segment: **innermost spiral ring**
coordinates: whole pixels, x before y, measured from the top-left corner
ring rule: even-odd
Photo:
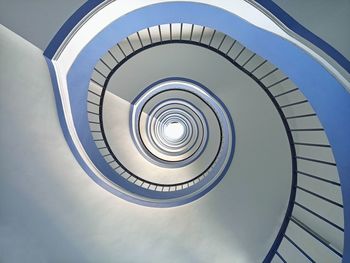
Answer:
[[[170,141],[177,142],[184,136],[185,132],[185,127],[182,123],[177,121],[174,121],[167,124],[164,129],[164,137]]]
[[[135,187],[139,187],[148,192],[163,195],[167,198],[188,197],[198,194],[219,181],[226,172],[232,159],[234,144],[234,127],[229,112],[219,98],[203,85],[190,79],[174,77],[160,80],[155,82],[135,95],[131,101],[129,106],[124,108],[124,125],[129,125],[129,132],[125,133],[125,128],[119,126],[110,130],[111,140],[128,141],[131,146],[126,154],[117,147],[122,144],[114,143],[113,148],[118,155],[118,166],[115,170],[117,174],[124,178]],[[172,126],[182,125],[180,132],[175,136],[169,136],[166,131]],[[109,103],[116,103],[109,95],[104,105],[105,109],[109,109]],[[163,200],[163,197],[158,196],[159,199]]]
[[[149,161],[159,166],[169,168],[178,168],[183,167],[195,162],[202,154],[205,154],[207,163],[214,162],[220,152],[220,156],[229,154],[223,152],[227,152],[226,145],[221,141],[231,138],[230,126],[227,115],[216,99],[209,94],[199,86],[193,83],[181,80],[166,80],[148,89],[134,100],[130,118],[131,122],[130,124],[134,142],[141,154]],[[218,144],[214,147],[205,147],[214,139]]]
[[[199,149],[203,149],[207,138],[207,127],[204,123],[204,117],[200,111],[196,107],[185,100],[171,99],[164,101],[158,96],[156,97],[158,105],[153,109],[151,111],[147,120],[146,131],[147,137],[141,135],[142,141],[150,152],[161,159],[171,162],[177,162],[176,165],[179,166],[180,162],[194,155],[198,156],[201,153],[196,151]],[[177,141],[168,140],[164,135],[164,129],[170,122],[179,122],[185,127],[184,136],[181,140]],[[172,96],[167,92],[166,92],[167,96]],[[148,140],[152,145],[147,144]],[[159,104],[158,99],[162,100]]]

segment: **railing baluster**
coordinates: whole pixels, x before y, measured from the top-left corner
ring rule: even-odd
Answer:
[[[292,106],[299,105],[305,103],[309,102],[307,101],[309,100],[303,100],[301,101],[292,103],[280,106],[280,108],[286,108]]]
[[[311,131],[309,132],[320,131],[324,131],[324,129],[322,128],[301,128],[299,129],[290,129],[290,131],[295,132],[302,132],[300,131],[304,132],[307,131],[305,132]]]
[[[89,92],[99,97],[101,97],[101,95],[89,89],[88,92]]]
[[[290,78],[286,77],[282,79],[266,87],[268,89],[269,89],[285,81],[289,79]]]
[[[101,71],[96,68],[94,68],[94,72],[95,71],[100,74],[100,75],[106,79],[108,77],[101,72]]]
[[[260,81],[272,74],[278,70],[278,68],[276,68],[266,74],[259,78],[259,82]]]
[[[140,36],[139,32],[137,32],[137,34],[139,41],[141,45],[141,47],[144,47],[144,45]]]
[[[112,70],[112,69],[102,58],[98,59],[110,70]]]
[[[290,238],[285,234],[284,237],[298,250],[309,260],[313,263],[317,263],[302,249]]]
[[[317,197],[334,205],[339,207],[343,208],[343,205],[338,203],[334,201],[324,197],[318,194],[304,188],[299,186],[296,186],[296,188],[301,190],[307,193],[309,193],[309,194]]]
[[[194,28],[194,24],[192,24],[191,29],[190,36],[189,40],[192,41],[192,37]]]
[[[114,59],[117,64],[119,63],[119,62],[115,56],[114,56],[110,50],[108,50],[108,52],[113,59]]]
[[[100,104],[93,102],[89,100],[87,100],[87,102],[93,105],[100,107]]]
[[[135,50],[133,46],[130,41],[129,37],[126,38],[128,43],[132,50],[133,53]]]
[[[163,42],[162,34],[160,25],[158,25],[158,29],[160,37],[160,42]]]
[[[249,72],[252,74],[261,67],[268,61],[266,60],[265,60],[258,65],[251,71]]]
[[[199,42],[203,41],[202,40],[203,34],[204,34],[205,26],[203,26],[202,29]]]
[[[298,142],[294,142],[295,145],[309,146],[314,147],[320,147],[331,148],[331,146],[326,144],[316,144],[312,143]]]
[[[287,263],[287,261],[282,257],[278,251],[276,251],[276,255],[280,258],[283,263]]]
[[[317,115],[315,113],[311,113],[309,114],[305,114],[301,115],[291,116],[286,117],[287,120],[290,119],[303,118],[308,117],[312,117]]]
[[[292,89],[288,91],[284,92],[274,96],[275,98],[280,97],[287,94],[291,93],[298,90],[298,88],[293,88],[295,89]]]
[[[122,53],[124,57],[126,57],[126,53],[124,51],[121,47],[119,43],[117,45],[120,50]]]
[[[253,53],[246,61],[242,66],[243,67],[245,67],[253,58],[254,56],[255,58],[256,53]]]
[[[182,40],[183,27],[183,23],[181,23],[180,26],[180,40]]]
[[[150,41],[151,44],[153,44],[153,41],[151,35],[150,30],[148,27],[147,29]]]
[[[93,114],[99,116],[99,114],[88,110],[87,112],[91,114]]]
[[[300,220],[295,220],[295,218],[291,217],[291,221],[293,222],[302,229],[313,237],[318,241],[321,243],[337,255],[342,258],[342,254],[329,245],[329,242],[325,240],[313,231],[312,231],[307,227],[306,227],[298,221]]]
[[[103,88],[103,85],[99,83],[95,80],[91,78],[90,81],[91,81],[95,84],[102,88]]]
[[[320,160],[315,159],[301,156],[296,156],[296,159],[304,160],[313,162],[320,163],[333,166],[336,166],[336,163],[326,161]]]
[[[103,147],[99,147],[96,149],[103,150],[101,149],[106,149],[108,147],[104,146]]]
[[[246,48],[244,46],[241,50],[236,56],[233,60],[236,61],[241,54],[243,53]]]
[[[306,211],[322,220],[327,223],[331,225],[341,231],[344,232],[344,229],[330,221],[317,213],[313,211],[301,204],[297,202],[294,202],[295,205],[301,208]]]
[[[340,183],[336,182],[326,179],[313,175],[312,174],[300,171],[297,171],[299,174],[313,178],[319,180],[332,184],[339,186],[341,186]]]
[[[234,46],[236,42],[236,40],[234,40],[227,52],[226,51],[225,55],[229,55],[228,54]]]
[[[215,35],[216,31],[215,29],[214,31],[209,42],[208,46],[211,46],[211,44]]]
[[[227,34],[226,36],[225,34],[219,45],[217,49],[219,50],[221,47],[226,38]]]

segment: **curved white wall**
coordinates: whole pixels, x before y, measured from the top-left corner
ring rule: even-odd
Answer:
[[[193,203],[181,207],[162,209],[139,206],[125,201],[111,194],[100,187],[83,171],[74,158],[63,136],[58,120],[51,81],[45,60],[40,50],[2,26],[0,32],[1,78],[0,121],[2,122],[0,140],[1,147],[0,206],[0,261],[5,262],[114,262],[118,256],[118,262],[162,262],[166,257],[171,262],[227,262],[234,258],[241,262],[261,261],[265,256],[279,229],[278,222],[282,221],[288,201],[288,191],[276,189],[275,194],[287,196],[280,200],[261,187],[264,180],[260,173],[261,167],[252,166],[249,152],[240,150],[236,160],[236,168],[241,171],[244,167],[249,168],[250,177],[238,172],[227,177],[209,194]],[[289,162],[289,152],[277,145],[273,146],[278,156],[286,156],[276,169],[283,169],[286,181],[290,180]],[[246,185],[255,185],[248,191],[232,190],[231,184],[237,181]],[[274,141],[279,137],[286,136],[278,129],[274,129],[275,134],[270,132],[267,124],[265,134]],[[278,203],[273,210],[267,210],[263,204],[254,208],[262,200],[268,204],[274,201]],[[251,111],[252,123],[256,123],[260,115],[255,116]],[[270,180],[271,188],[273,183],[279,184],[280,180]],[[244,140],[240,140],[239,148],[245,145]],[[274,107],[264,101],[266,107]],[[247,115],[241,113],[241,118]],[[262,216],[256,217],[256,212]]]

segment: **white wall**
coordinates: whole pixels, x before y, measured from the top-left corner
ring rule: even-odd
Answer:
[[[350,32],[349,28],[350,20],[350,0],[272,0],[277,4],[296,20],[309,30],[327,42],[350,60]]]
[[[0,23],[15,32],[44,51],[50,41],[54,36],[63,24],[80,6],[84,4],[85,0],[6,0],[0,0]]]
[[[290,159],[288,145],[276,112],[261,89],[254,86],[237,85],[241,88],[245,87],[260,98],[252,107],[252,111],[235,112],[237,122],[247,121],[237,131],[237,150],[232,168],[220,184],[202,198],[190,204],[175,208],[161,209],[138,206],[120,199],[101,188],[91,180],[76,162],[64,139],[58,120],[50,78],[46,63],[40,50],[4,27],[0,27],[0,70],[1,74],[0,119],[1,123],[0,144],[0,262],[164,262],[164,258],[171,262],[230,262],[235,259],[239,262],[255,262],[263,259],[275,238],[286,209],[290,187]],[[277,164],[287,168],[285,173],[273,173],[273,164],[266,164],[266,160],[276,160],[273,156],[280,158]],[[258,136],[254,132],[261,123],[266,109],[273,123],[260,128]],[[266,148],[254,142],[261,140],[268,146],[272,155],[266,156],[262,153]],[[279,184],[283,178],[285,188],[277,187],[273,183]],[[256,156],[253,163],[260,161],[260,165],[252,165],[252,156]],[[253,82],[247,77],[241,76],[248,84]],[[261,173],[261,169],[272,169],[268,172]],[[274,133],[269,131],[272,124]],[[281,180],[273,180],[277,175]]]

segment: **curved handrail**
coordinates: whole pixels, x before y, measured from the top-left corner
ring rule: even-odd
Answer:
[[[317,213],[313,211],[311,207],[306,206],[295,200],[297,191],[301,191],[305,192],[331,204],[343,208],[342,204],[333,201],[323,196],[319,193],[313,192],[298,184],[296,179],[300,176],[307,176],[311,178],[332,184],[340,187],[339,183],[329,180],[301,171],[297,165],[298,161],[316,162],[324,165],[337,166],[332,162],[298,155],[296,149],[299,146],[303,146],[317,148],[331,148],[330,144],[318,144],[311,141],[296,141],[293,137],[293,133],[302,132],[324,132],[323,128],[310,128],[294,129],[290,127],[289,120],[293,121],[317,116],[315,112],[308,111],[302,114],[292,115],[286,115],[284,110],[309,103],[306,99],[302,99],[295,102],[281,104],[277,99],[287,96],[292,96],[296,93],[300,93],[299,89],[295,86],[288,90],[283,92],[279,91],[274,94],[271,90],[281,87],[289,79],[281,73],[279,69],[275,67],[267,67],[268,71],[259,72],[260,75],[255,75],[257,72],[270,64],[267,60],[261,59],[260,63],[252,64],[253,59],[259,56],[242,45],[241,49],[234,55],[229,53],[240,43],[236,40],[232,40],[229,49],[225,51],[220,49],[225,41],[231,38],[224,34],[218,48],[211,45],[216,32],[214,29],[211,37],[211,41],[207,44],[201,42],[206,27],[202,27],[201,34],[198,41],[192,40],[192,32],[189,40],[182,39],[182,32],[179,39],[174,39],[176,36],[170,36],[170,40],[164,40],[160,37],[158,41],[152,38],[151,34],[149,34],[150,44],[144,44],[139,36],[139,32],[136,33],[140,42],[140,48],[134,47],[128,36],[125,41],[133,52],[126,54],[119,44],[116,45],[124,57],[122,60],[117,60],[115,55],[111,49],[105,55],[110,57],[117,64],[113,65],[109,65],[102,57],[99,61],[111,71],[107,74],[101,74],[97,64],[94,69],[98,73],[105,79],[104,83],[100,83],[92,78],[91,81],[98,84],[102,89],[99,95],[100,101],[94,106],[98,107],[96,112],[91,113],[99,116],[100,133],[104,134],[102,111],[102,105],[103,97],[102,95],[106,90],[109,79],[118,69],[122,65],[134,56],[146,50],[160,45],[181,44],[187,44],[194,45],[208,49],[222,56],[250,77],[266,92],[279,114],[284,125],[290,145],[292,160],[292,177],[291,192],[288,207],[282,224],[276,239],[265,259],[264,262],[269,262],[276,256],[285,261],[283,253],[278,252],[278,248],[283,240],[287,240],[296,247],[305,256],[313,262],[313,258],[290,237],[286,233],[289,223],[293,222],[306,232],[315,238],[336,255],[342,258],[342,253],[325,242],[319,236],[303,223],[293,216],[293,212],[294,206],[297,206],[343,232],[343,228]],[[280,79],[265,85],[264,80],[270,76],[277,73],[281,75]],[[113,156],[113,160],[118,163],[117,169],[122,165],[108,146],[108,142],[104,141],[109,153]],[[240,64],[237,62],[245,51],[248,59]],[[148,184],[153,183],[144,180],[138,176],[134,175],[138,180],[143,181]],[[162,190],[164,189],[164,185],[159,185]],[[161,27],[159,26],[159,34],[161,34]],[[247,66],[253,67],[248,71]],[[95,91],[88,89],[91,93]],[[172,24],[169,25],[171,31]],[[103,140],[107,140],[104,135]],[[87,104],[91,103],[88,99]],[[183,24],[181,24],[181,29],[183,28]],[[114,164],[110,160],[109,163]],[[154,183],[156,186],[156,190],[158,185]],[[95,131],[95,125],[93,129]]]

